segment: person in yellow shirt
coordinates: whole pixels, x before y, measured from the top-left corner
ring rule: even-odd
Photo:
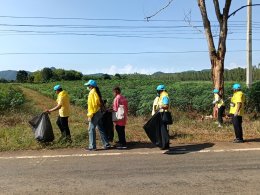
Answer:
[[[101,94],[96,82],[97,81],[91,80],[87,81],[89,82],[83,84],[88,87],[89,93],[87,102],[88,106],[88,112],[87,114],[89,125],[88,129],[89,133],[89,147],[85,149],[87,149],[91,151],[96,150],[96,130],[95,132],[96,127],[98,128],[103,146],[104,149],[108,149],[112,147],[111,146],[108,141],[107,137],[105,133],[105,130],[103,126],[102,117],[103,115],[101,111],[101,107],[103,106],[103,102]]]
[[[218,127],[221,127],[219,128],[223,127],[223,115],[225,111],[225,105],[222,97],[219,93],[219,90],[218,89],[214,89],[213,91],[214,95],[214,101],[212,102],[214,106],[218,108]]]
[[[233,95],[231,99],[230,108],[230,113],[232,117],[232,121],[235,133],[236,138],[234,139],[234,143],[242,143],[244,142],[243,137],[242,121],[242,117],[244,114],[245,95],[244,94],[241,90],[241,88],[240,84],[236,84],[238,83],[234,84],[232,88],[233,90]]]
[[[156,89],[157,90],[158,98],[154,100],[154,107],[153,109],[158,111],[158,110],[163,111],[168,110],[169,106],[169,97],[168,93],[167,93],[164,85],[158,85]],[[157,102],[156,104],[155,102],[156,100]]]
[[[169,100],[169,96],[164,85],[160,84],[161,85],[158,85],[156,89],[157,91],[158,96],[159,96],[157,104],[155,104],[156,106],[155,110],[156,110],[160,112],[168,112],[169,110],[170,103]],[[162,127],[160,128],[165,128],[167,132],[167,139],[166,137],[167,143],[164,144],[161,149],[169,149],[170,144],[169,141],[169,132],[168,125],[164,123],[162,123]]]
[[[64,90],[62,89],[61,85],[56,85],[55,87],[54,85],[54,90],[58,96],[57,97],[57,101],[56,99],[57,104],[56,106],[46,111],[48,113],[50,113],[54,111],[59,110],[59,115],[56,122],[61,132],[61,136],[59,140],[59,142],[63,141],[72,143],[70,131],[68,123],[68,119],[70,115],[70,101],[68,93]]]

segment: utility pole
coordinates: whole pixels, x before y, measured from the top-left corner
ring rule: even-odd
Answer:
[[[246,79],[246,84],[248,88],[250,88],[252,84],[252,6],[248,6],[247,9],[247,62]],[[248,5],[252,5],[252,0],[248,0]]]

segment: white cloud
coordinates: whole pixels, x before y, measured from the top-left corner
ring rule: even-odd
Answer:
[[[245,66],[244,65],[240,65],[234,62],[229,63],[231,64],[225,65],[226,70],[227,69],[232,69],[240,67],[244,68]]]
[[[113,75],[117,73],[122,74],[130,74],[134,73],[149,74],[154,73],[152,72],[155,72],[150,69],[141,68],[134,66],[130,64],[127,64],[127,65],[119,67],[115,65],[112,65],[108,68],[106,70],[105,68],[103,72]]]

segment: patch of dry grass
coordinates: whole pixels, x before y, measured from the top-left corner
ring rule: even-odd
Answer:
[[[215,125],[216,119],[205,120],[201,120],[201,116],[197,114],[190,114],[174,111],[173,112],[174,120],[174,124],[169,126],[171,141],[173,144],[176,143],[180,144],[187,143],[194,143],[217,142],[221,142],[232,141],[234,137],[234,133],[233,126],[230,120],[225,120],[223,128],[219,128],[216,123]],[[130,117],[126,128],[127,134],[128,139],[135,142],[149,142],[149,141],[142,127],[148,119],[147,117]],[[243,120],[243,125],[244,139],[249,140],[256,139],[260,139],[260,120],[250,120],[249,116],[245,116]]]
[[[72,114],[69,121],[73,142],[71,145],[61,144],[55,141],[48,145],[40,144],[34,140],[33,134],[28,122],[32,117],[56,105],[56,101],[46,97],[37,92],[30,89],[22,88],[27,100],[26,104],[21,109],[14,112],[10,112],[6,113],[0,117],[0,151],[7,150],[32,149],[73,147],[86,147],[88,143],[88,134],[87,130],[88,126],[86,122],[86,110],[76,106],[72,106]],[[189,114],[175,111],[173,111],[174,120],[174,124],[170,126],[171,144],[190,143],[199,143],[229,141],[233,140],[234,134],[232,124],[226,120],[223,128],[218,128],[214,121],[215,120],[201,120],[201,116],[193,113]],[[126,133],[127,141],[135,145],[135,147],[149,146],[150,142],[143,129],[143,125],[148,121],[149,117],[137,117],[129,116],[126,128]],[[244,132],[244,138],[248,140],[256,139],[260,139],[260,120],[250,120],[249,116],[245,116],[243,124]],[[56,124],[56,119],[58,115],[58,112],[50,114],[50,118],[53,126],[56,139],[61,135]],[[101,146],[100,140],[96,143]],[[115,138],[117,141],[117,136],[115,131]],[[99,140],[99,135],[97,137]]]

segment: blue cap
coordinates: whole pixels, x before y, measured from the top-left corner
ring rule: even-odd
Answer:
[[[240,84],[237,83],[233,85],[232,89],[235,90],[241,89],[241,88]]]
[[[56,91],[62,88],[61,85],[57,84],[59,85],[54,86],[53,90],[54,88],[54,91]]]
[[[213,92],[214,93],[219,93],[219,90],[218,89],[214,89]]]
[[[156,89],[158,91],[160,91],[165,90],[165,86],[161,84],[162,85],[158,85]]]
[[[92,80],[89,80],[88,82],[83,85],[89,86],[96,87],[97,87],[97,85],[96,81]]]

